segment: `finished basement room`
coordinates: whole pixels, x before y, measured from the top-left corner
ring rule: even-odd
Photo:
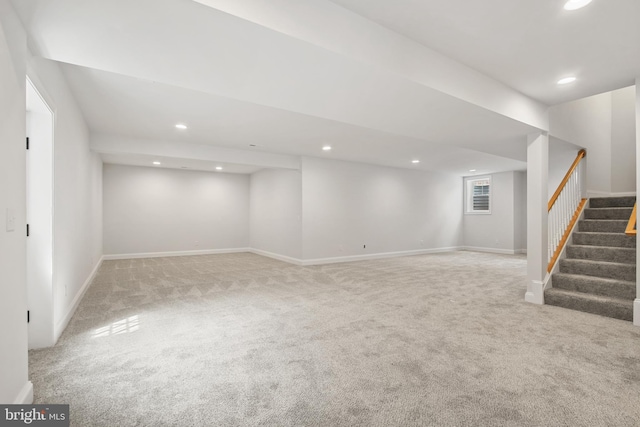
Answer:
[[[635,0],[541,0],[524,4],[503,0],[469,1],[281,0],[275,2],[207,0],[0,0],[0,397],[0,425],[131,426],[640,426],[640,288],[637,284],[636,213],[640,135],[640,3]]]

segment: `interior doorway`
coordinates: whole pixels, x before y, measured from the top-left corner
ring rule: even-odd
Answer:
[[[27,152],[26,157],[27,231],[26,257],[27,261],[27,301],[29,313],[28,336],[29,349],[52,346],[55,342],[54,333],[53,290],[53,141],[54,119],[53,112],[29,78],[27,76],[26,91],[26,133],[27,137],[26,146]]]

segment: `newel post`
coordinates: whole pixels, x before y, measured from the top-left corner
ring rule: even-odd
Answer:
[[[527,135],[527,291],[525,295],[525,301],[537,304],[544,304],[544,281],[547,273],[548,253],[548,164],[549,142],[548,134],[544,132]]]

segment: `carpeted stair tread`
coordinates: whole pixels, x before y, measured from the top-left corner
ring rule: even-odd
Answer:
[[[553,275],[553,288],[605,296],[629,300],[634,301],[636,293],[636,286],[635,282],[596,277],[576,274],[557,273]]]
[[[577,274],[599,277],[630,281],[635,281],[636,277],[636,266],[631,264],[618,263],[614,262],[596,261],[577,259],[562,259],[560,262],[560,273]]]
[[[591,198],[589,202],[589,207],[592,208],[619,207],[629,207],[633,208],[636,201],[636,196],[630,196],[628,197],[611,197],[595,198]]]
[[[633,302],[636,296],[636,237],[625,235],[626,227],[636,201],[636,197],[610,197],[608,198],[590,198],[589,207],[584,210],[584,219],[580,220],[576,231],[572,232],[571,243],[566,248],[566,258],[559,260],[559,271],[552,276],[552,287],[545,290],[545,303],[590,313],[626,320],[633,320]]]
[[[623,233],[588,232],[573,232],[573,243],[579,245],[606,246],[611,247],[636,248],[636,237],[627,236]]]
[[[628,220],[632,213],[633,209],[632,207],[610,207],[606,208],[586,208],[584,211],[585,215],[585,219],[601,219]]]
[[[628,220],[614,220],[592,219],[590,220],[583,220],[579,221],[579,231],[584,232],[601,232],[620,233],[624,233],[628,222]]]
[[[603,246],[581,245],[567,245],[567,258],[572,259],[579,259],[599,261],[615,262],[629,264],[636,264],[636,248],[626,248]]]
[[[545,304],[547,304],[580,311],[628,321],[632,321],[633,317],[633,301],[629,300],[566,290],[554,288],[545,290]]]

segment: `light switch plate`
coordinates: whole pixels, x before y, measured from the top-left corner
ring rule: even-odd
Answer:
[[[7,208],[6,213],[6,231],[9,232],[15,231],[15,225],[16,219],[15,210],[10,208]]]

